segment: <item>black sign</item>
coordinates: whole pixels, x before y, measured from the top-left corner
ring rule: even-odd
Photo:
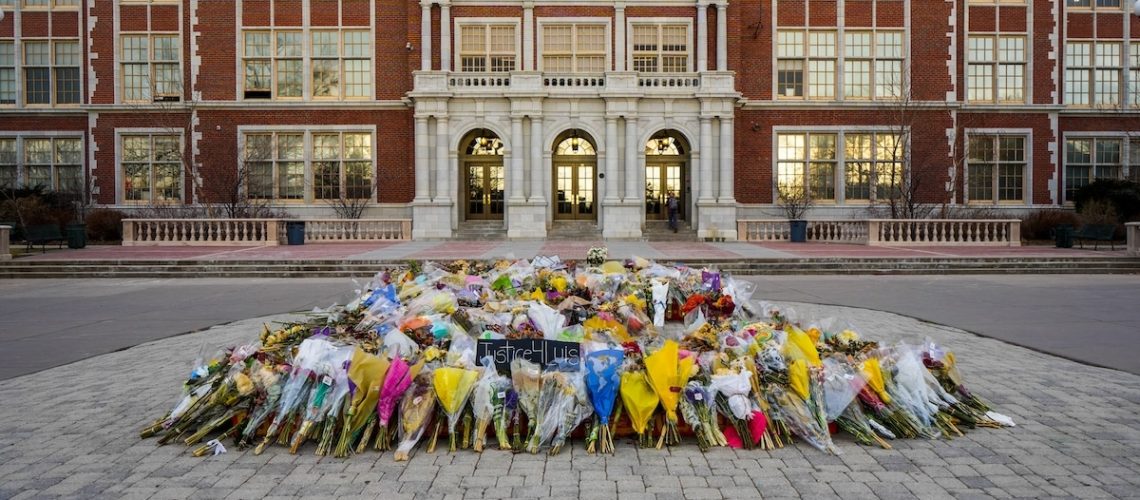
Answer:
[[[537,339],[523,339],[519,340],[478,340],[477,357],[481,365],[485,357],[491,357],[498,372],[502,374],[510,374],[510,363],[517,358],[522,358],[535,363],[545,369],[549,364],[558,359],[565,359],[575,366],[579,363],[581,352],[581,344],[577,342],[568,342]]]

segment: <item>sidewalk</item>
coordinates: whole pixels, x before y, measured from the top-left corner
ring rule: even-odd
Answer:
[[[611,258],[641,257],[660,260],[825,259],[831,258],[878,259],[945,258],[1126,258],[1126,253],[1121,246],[1117,250],[1085,248],[1058,249],[1052,246],[994,247],[876,247],[856,245],[813,243],[687,242],[599,241],[425,241],[358,243],[329,243],[268,247],[201,247],[187,246],[153,247],[92,246],[82,249],[55,249],[18,258],[14,261],[104,261],[137,260],[250,261],[353,260],[365,261],[417,259],[428,260],[530,258],[538,255],[557,255],[564,259],[584,259],[588,248],[607,245]]]
[[[714,449],[702,454],[693,443],[662,450],[638,450],[630,440],[621,439],[613,456],[587,455],[578,439],[558,456],[518,454],[489,450],[483,453],[416,450],[410,462],[395,463],[390,453],[369,452],[346,459],[314,456],[311,444],[295,456],[276,445],[260,456],[234,449],[220,456],[192,458],[184,445],[155,446],[154,440],[138,440],[137,430],[174,404],[188,364],[203,343],[223,345],[249,340],[266,318],[258,318],[143,345],[0,383],[0,456],[0,498],[62,497],[81,498],[375,498],[398,499],[535,498],[711,499],[750,498],[885,498],[1132,497],[1140,484],[1140,376],[1083,365],[913,319],[868,310],[786,303],[809,317],[839,316],[884,340],[933,338],[956,353],[969,387],[1019,424],[1010,429],[977,429],[952,440],[898,440],[893,451],[860,446],[841,435],[836,437],[841,456],[826,455],[801,442],[773,451]]]

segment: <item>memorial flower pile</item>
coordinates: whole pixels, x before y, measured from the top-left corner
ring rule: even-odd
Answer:
[[[703,450],[718,447],[774,449],[799,440],[828,453],[841,453],[832,434],[848,435],[858,444],[890,448],[890,440],[951,438],[973,428],[1014,425],[967,387],[954,354],[929,339],[921,344],[879,344],[839,320],[797,321],[795,312],[752,300],[754,285],[711,270],[664,265],[637,258],[623,262],[605,261],[605,251],[593,251],[587,265],[542,256],[531,261],[426,263],[415,271],[390,268],[360,286],[350,303],[315,311],[304,320],[265,327],[256,341],[197,358],[172,409],[141,430],[142,438],[157,437],[159,445],[181,440],[198,456],[224,452],[226,445],[260,454],[275,444],[290,452],[344,457],[369,451],[392,451],[395,461],[408,460],[422,442],[429,453],[445,432],[449,451],[494,449],[532,453],[557,453],[580,439],[589,453],[612,453],[619,446],[663,447],[684,445],[691,438]]]

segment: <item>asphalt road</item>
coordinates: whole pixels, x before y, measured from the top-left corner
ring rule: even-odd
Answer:
[[[954,327],[1083,362],[1140,374],[1140,277],[1134,276],[1030,276],[809,276],[768,276],[747,278],[759,284],[755,299],[842,305],[888,311]],[[309,310],[347,301],[354,284],[348,279],[87,279],[79,280],[0,280],[0,381],[148,342],[250,317]]]

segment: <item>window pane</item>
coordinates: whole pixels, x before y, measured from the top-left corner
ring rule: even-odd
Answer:
[[[990,36],[970,36],[968,40],[968,60],[972,62],[990,62],[994,60],[994,38]]]
[[[844,62],[844,90],[845,96],[853,98],[866,98],[870,97],[870,86],[871,80],[869,60],[848,60]]]
[[[368,134],[344,134],[345,151],[344,158],[349,159],[371,159],[371,136]]]
[[[788,97],[803,97],[803,61],[799,60],[780,60],[778,63],[778,75],[777,73],[778,86],[777,91],[779,96]]]
[[[1004,164],[1000,166],[1000,174],[998,180],[999,200],[1006,201],[1015,201],[1023,199],[1024,169],[1024,165],[1008,165]]]
[[[986,201],[993,200],[993,188],[992,165],[982,164],[970,164],[968,168],[969,181],[968,184],[968,193],[970,201]]]
[[[340,198],[340,176],[339,167],[340,163],[336,161],[330,162],[316,162],[313,164],[314,174],[314,196],[318,199],[336,199]]]
[[[876,33],[876,56],[880,58],[903,59],[903,33],[899,31],[880,31]]]
[[[302,34],[299,32],[278,32],[276,35],[277,48],[276,46],[276,55],[279,57],[302,57]]]
[[[605,25],[579,25],[577,28],[577,50],[580,52],[605,52]],[[684,50],[684,36],[682,27],[682,32],[680,39],[681,50]]]
[[[834,97],[835,85],[835,60],[809,60],[809,73],[810,77],[809,90],[809,96],[819,98],[827,98]]]
[[[804,33],[800,31],[779,31],[777,34],[777,57],[785,58],[804,57]]]
[[[370,56],[370,49],[371,43],[369,37],[369,33],[365,31],[347,31],[343,33],[344,39],[344,45],[345,57],[350,58],[366,58]]]
[[[340,87],[339,60],[312,60],[312,91],[314,96],[321,97],[334,97],[339,96]]]
[[[286,162],[278,164],[278,194],[280,198],[287,199],[304,199],[304,185],[305,167],[303,162]]]
[[[25,41],[23,45],[25,56],[24,62],[26,66],[50,66],[50,54],[48,42],[37,42]]]
[[[810,170],[811,190],[811,197],[817,200],[833,200],[835,197],[835,177],[834,173],[835,163],[827,162],[812,162],[809,166]]]
[[[247,195],[249,198],[260,199],[270,199],[274,197],[273,188],[273,162],[246,162],[246,176],[248,180]]]
[[[1092,139],[1071,139],[1066,142],[1066,164],[1089,164],[1092,160]]]
[[[54,141],[55,149],[55,163],[58,165],[78,165],[82,163],[82,144],[80,139],[57,139]]]
[[[267,32],[246,32],[244,35],[244,55],[247,57],[269,57],[271,53],[271,34]]]
[[[24,139],[24,156],[26,164],[40,164],[51,165],[53,153],[52,150],[52,144],[50,139]]]
[[[303,91],[302,72],[302,60],[281,60],[277,62],[278,73],[277,76],[277,95],[281,97],[300,97]]]
[[[277,155],[278,159],[295,160],[304,160],[304,136],[301,134],[278,134]]]
[[[809,33],[809,57],[832,58],[836,56],[835,43],[835,33],[828,32],[813,31]]]
[[[340,159],[340,137],[336,134],[313,134],[313,157],[316,159]]]
[[[56,81],[56,104],[76,104],[80,102],[80,67],[68,67],[55,69]]]
[[[244,159],[248,161],[272,159],[273,155],[272,139],[272,135],[266,134],[258,134],[256,135],[248,135],[245,137],[244,154]]]
[[[849,31],[844,34],[845,47],[844,51],[847,58],[872,58],[872,33],[859,31],[853,32]]]
[[[1106,140],[1102,139],[1096,141],[1096,164],[1101,165],[1109,164],[1116,165],[1121,164],[1121,142],[1117,140]]]

